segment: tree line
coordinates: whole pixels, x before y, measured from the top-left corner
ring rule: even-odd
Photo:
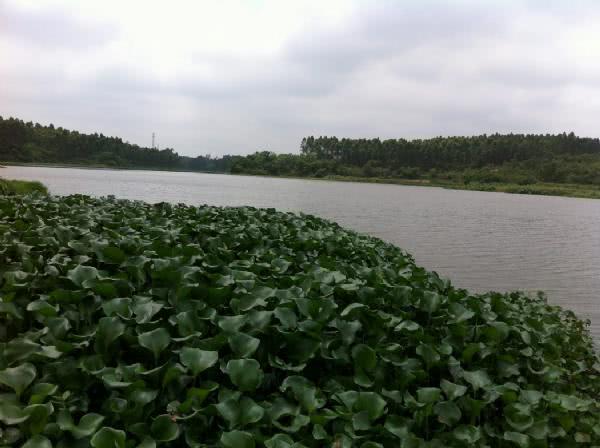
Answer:
[[[334,177],[431,180],[453,183],[514,183],[523,185],[542,182],[600,185],[600,140],[596,138],[583,138],[570,133],[552,134],[496,134],[467,137],[439,137],[428,139],[354,139],[331,137],[307,137],[302,140],[299,154],[278,154],[268,151],[261,151],[245,156],[226,155],[221,157],[201,156],[193,157],[181,156],[171,148],[159,150],[128,143],[117,137],[108,137],[101,134],[85,134],[50,125],[46,126],[13,118],[4,119],[0,116],[0,162],[19,162],[93,165],[120,168],[140,168],[182,170],[262,175],[305,177]]]
[[[301,154],[314,156],[319,159],[334,160],[342,164],[357,166],[363,166],[371,160],[392,168],[411,166],[424,170],[435,169],[453,169],[480,168],[487,165],[501,165],[508,162],[549,158],[560,155],[600,154],[600,143],[598,139],[577,137],[572,132],[555,135],[515,134],[503,135],[499,134],[464,137],[440,137],[429,139],[417,139],[413,140],[399,139],[381,140],[377,138],[371,139],[352,139],[332,137],[310,137],[302,139]]]
[[[86,134],[50,125],[46,126],[13,118],[4,119],[0,116],[0,161],[6,162],[92,165],[119,168],[142,168],[222,172],[229,172],[233,156],[214,158],[207,156],[188,157],[180,155],[171,148],[162,149],[143,147],[125,142],[121,138],[105,136],[101,134]]]
[[[529,184],[539,182],[575,183],[600,185],[600,139],[576,137],[572,132],[553,135],[521,134],[497,134],[466,137],[440,137],[429,139],[354,139],[331,137],[309,137],[302,139],[300,155],[280,154],[262,151],[234,161],[231,172],[255,174],[324,177],[330,176],[413,179],[429,179],[452,182],[505,183]]]

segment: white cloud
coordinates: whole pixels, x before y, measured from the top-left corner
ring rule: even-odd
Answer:
[[[171,146],[183,154],[245,153],[266,148],[277,151],[297,151],[302,136],[322,134],[357,137],[425,137],[437,135],[503,132],[559,132],[572,130],[583,135],[597,135],[600,89],[600,6],[593,2],[493,2],[295,1],[145,1],[5,0],[0,6],[0,113],[90,132],[97,131],[147,145],[154,130],[163,146]]]

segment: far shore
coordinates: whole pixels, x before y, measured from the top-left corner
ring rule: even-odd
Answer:
[[[1,162],[0,167],[15,166],[58,168],[71,168],[97,170],[121,170],[179,172],[244,176],[311,180],[345,182],[371,183],[442,188],[448,189],[493,192],[501,192],[513,194],[525,194],[581,198],[594,199],[600,199],[600,188],[592,185],[557,183],[537,183],[525,185],[506,183],[468,183],[468,184],[431,179],[380,178],[376,177],[358,177],[331,175],[322,177],[306,176],[280,176],[246,173],[236,173],[187,170],[151,167],[116,167],[104,165],[44,163],[29,163]]]
[[[221,172],[175,169],[154,167],[119,167],[97,164],[98,165],[90,164],[79,164],[73,163],[69,164],[63,163],[23,162],[9,162],[3,161],[1,167],[5,168],[9,166],[39,167],[54,168],[71,168],[97,170],[121,170],[125,171],[129,170],[138,171],[157,171],[180,172],[200,173],[209,174],[228,174],[230,173]]]

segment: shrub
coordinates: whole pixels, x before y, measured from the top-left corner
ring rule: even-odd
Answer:
[[[0,178],[0,195],[6,195],[25,194],[37,192],[38,193],[46,194],[47,190],[45,186],[39,182],[35,181],[8,180]]]

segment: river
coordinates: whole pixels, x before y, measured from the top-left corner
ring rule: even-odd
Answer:
[[[475,291],[544,290],[551,302],[573,310],[582,318],[592,320],[591,331],[596,341],[600,342],[600,200],[453,190],[430,187],[407,186],[175,172],[108,170],[11,166],[0,170],[0,176],[11,179],[38,180],[46,185],[52,194],[63,195],[78,193],[100,196],[109,195],[152,202],[164,201],[196,205],[203,204],[226,206],[250,205],[257,207],[271,207],[287,211],[300,211],[331,219],[346,227],[375,236],[404,248],[413,255],[419,264],[451,279],[454,284]]]

